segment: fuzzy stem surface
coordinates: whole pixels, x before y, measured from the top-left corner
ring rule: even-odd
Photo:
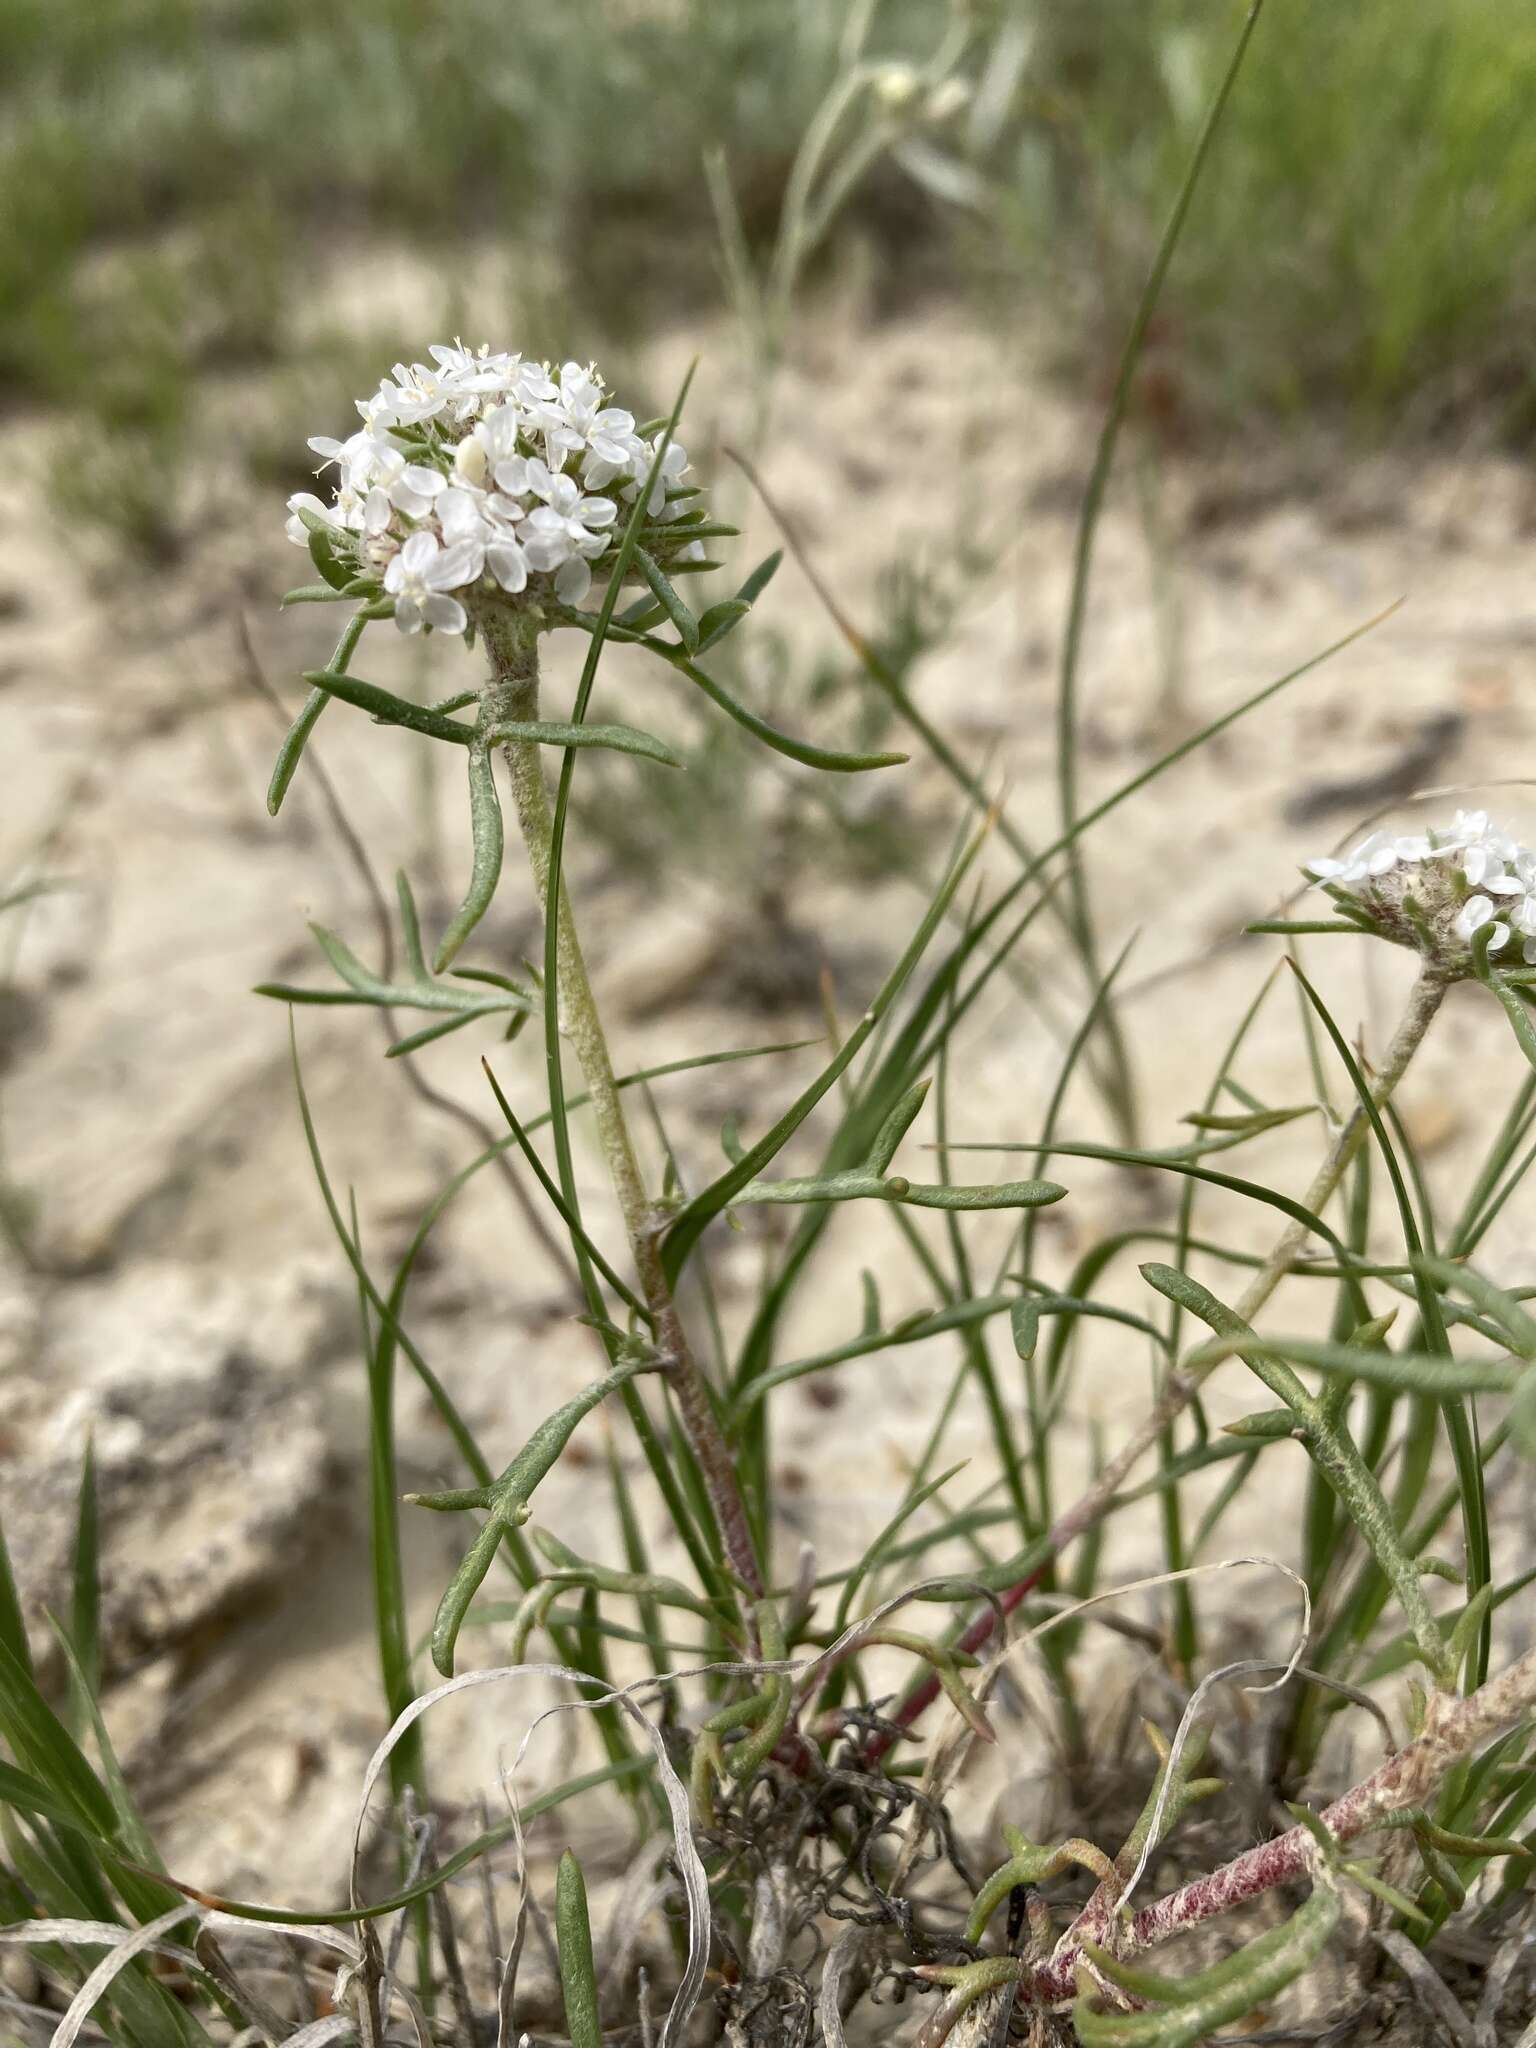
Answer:
[[[1427,1804],[1450,1769],[1471,1757],[1491,1737],[1523,1718],[1536,1704],[1536,1650],[1531,1650],[1467,1699],[1436,1692],[1429,1697],[1425,1732],[1325,1809],[1321,1820],[1337,1841],[1344,1844],[1381,1825],[1392,1814]],[[1150,1904],[1128,1921],[1117,1947],[1126,1954],[1155,1945],[1307,1872],[1316,1853],[1316,1841],[1308,1829],[1300,1825],[1274,1839],[1254,1846],[1215,1871]],[[1021,1983],[1021,1996],[1035,2003],[1053,2003],[1072,1997],[1080,1948],[1071,1942]]]
[[[647,1195],[566,889],[555,909],[560,1001],[564,1030],[575,1050],[591,1100],[599,1142],[618,1201],[644,1297],[655,1322],[659,1350],[681,1422],[702,1474],[726,1563],[754,1600],[763,1596],[763,1579],[731,1456],[664,1272],[659,1252],[658,1216]],[[493,674],[482,695],[481,719],[484,726],[537,721],[539,714],[539,665],[536,633],[497,616],[481,623]],[[553,823],[539,742],[510,740],[504,746],[514,806],[541,905],[547,918]]]

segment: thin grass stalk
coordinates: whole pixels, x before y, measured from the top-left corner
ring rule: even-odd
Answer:
[[[973,1653],[990,1641],[1001,1614],[1012,1613],[1038,1584],[1044,1563],[1105,1516],[1132,1467],[1153,1447],[1193,1399],[1203,1374],[1171,1373],[1152,1413],[1074,1505],[1056,1520],[1041,1542],[1008,1568],[1013,1582],[1001,1590],[998,1605],[984,1607],[958,1637],[956,1648]],[[1370,1099],[1378,1109],[1393,1094],[1438,1013],[1445,991],[1445,980],[1427,963],[1419,970],[1401,1020],[1385,1055]],[[1372,1127],[1365,1109],[1358,1105],[1341,1127],[1301,1204],[1312,1214],[1329,1201]],[[1268,1301],[1304,1247],[1309,1233],[1303,1221],[1291,1222],[1241,1296],[1234,1313],[1248,1324]],[[938,1694],[937,1682],[925,1678],[893,1709],[891,1729],[875,1735],[865,1754],[871,1763],[888,1751],[900,1730],[911,1726]]]

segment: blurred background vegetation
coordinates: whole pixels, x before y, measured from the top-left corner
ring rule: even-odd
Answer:
[[[1049,311],[1048,356],[1091,398],[1102,394],[1140,282],[1244,10],[1230,0],[776,0],[389,0],[326,8],[295,0],[10,0],[0,12],[0,384],[11,407],[57,406],[65,460],[51,464],[54,501],[146,559],[173,560],[198,509],[164,488],[217,430],[221,461],[269,487],[298,481],[304,432],[345,405],[399,349],[387,322],[312,311],[358,247],[407,247],[441,286],[440,331],[453,332],[468,261],[489,246],[514,266],[524,349],[616,355],[657,326],[700,317],[727,303],[732,263],[768,261],[802,141],[822,108],[855,140],[839,201],[802,274],[810,288],[857,242],[881,313],[896,316],[927,294],[965,295],[1002,334]],[[1272,0],[1165,295],[1143,377],[1142,402],[1176,442],[1328,413],[1366,441],[1478,426],[1506,440],[1531,427],[1531,317],[1536,296],[1536,9],[1500,0]],[[827,109],[855,39],[871,65],[942,61],[951,88],[902,101],[900,72]],[[262,403],[219,408],[219,381],[261,368]]]

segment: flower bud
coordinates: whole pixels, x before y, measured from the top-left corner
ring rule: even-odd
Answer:
[[[893,112],[902,112],[911,107],[921,89],[919,75],[912,65],[900,62],[890,62],[879,67],[872,78],[872,90],[886,108]]]

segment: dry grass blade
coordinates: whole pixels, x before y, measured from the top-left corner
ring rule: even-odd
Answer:
[[[1415,1994],[1455,2048],[1476,2048],[1473,2025],[1443,1980],[1422,1952],[1404,1934],[1389,1930],[1375,1932],[1373,1938],[1408,1980]]]
[[[167,1911],[130,1932],[114,1929],[115,1941],[108,1954],[89,1973],[55,2031],[49,2048],[71,2048],[95,2007],[120,1972],[137,1957],[160,1948],[163,1936],[187,1919],[200,1917],[202,1909],[188,1901],[181,1901]]]
[[[687,1960],[661,2035],[662,2048],[674,2048],[683,2038],[702,1989],[709,1948],[711,1922],[708,1877],[694,1842],[688,1795],[670,1760],[662,1733],[636,1706],[632,1692],[702,1674],[696,1671],[668,1675],[666,1680],[645,1679],[630,1688],[602,1689],[596,1699],[564,1702],[536,1716],[524,1735],[506,1781],[515,1824],[519,1818],[512,1782],[534,1732],[551,1715],[614,1704],[631,1717],[643,1732],[655,1757],[657,1774],[672,1818],[674,1848],[690,1914]],[[393,1749],[410,1727],[433,1706],[451,1695],[479,1686],[532,1678],[548,1678],[590,1688],[600,1684],[589,1675],[557,1664],[525,1664],[464,1673],[416,1699],[401,1713],[372,1756],[365,1773],[354,1830],[349,1895],[359,1905],[358,1878],[364,1828],[373,1793]],[[526,1853],[521,1827],[517,1824],[514,1837],[519,1870],[520,1897],[526,1895]],[[708,1669],[737,1671],[756,1667],[715,1666]]]
[[[844,1979],[857,1959],[865,1938],[865,1931],[859,1926],[848,1926],[834,1941],[825,1959],[819,1992],[818,2009],[825,2048],[848,2048],[842,2018],[841,2002]]]

